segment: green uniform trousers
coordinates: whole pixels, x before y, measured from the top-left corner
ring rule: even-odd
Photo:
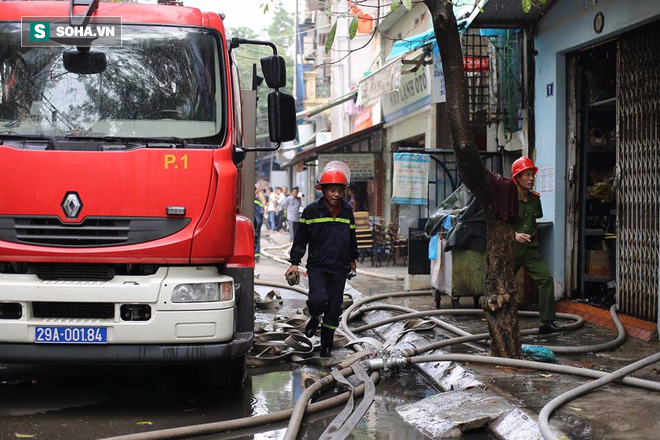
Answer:
[[[540,321],[542,322],[556,320],[554,293],[554,283],[546,264],[541,255],[538,247],[525,246],[516,244],[515,249],[515,261],[514,274],[518,271],[521,266],[524,267],[531,277],[538,285],[538,289]]]

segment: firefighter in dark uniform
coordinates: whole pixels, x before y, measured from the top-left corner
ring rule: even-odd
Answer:
[[[264,216],[264,208],[260,198],[261,191],[257,188],[255,188],[254,209],[254,237],[255,241],[254,245],[255,257],[255,262],[259,262],[261,257],[260,250],[260,237]]]
[[[520,267],[524,267],[534,281],[538,284],[539,296],[539,311],[540,317],[539,334],[545,334],[557,332],[563,330],[553,322],[556,318],[553,279],[539,250],[539,246],[536,219],[543,217],[540,195],[532,190],[536,174],[538,170],[531,159],[524,156],[515,161],[512,166],[512,177],[517,186],[519,206],[519,221],[514,225],[516,245],[515,250],[515,264],[514,273],[518,271]]]
[[[304,333],[311,338],[315,333],[322,317],[320,357],[330,357],[334,333],[339,324],[342,310],[341,308],[345,283],[349,274],[354,275],[358,255],[353,212],[349,204],[342,199],[350,178],[347,166],[340,161],[332,161],[324,169],[315,188],[323,191],[323,197],[305,208],[301,216],[290,254],[290,266],[284,276],[298,275],[298,267],[308,245],[307,271],[309,282],[309,291],[307,304],[310,317]]]

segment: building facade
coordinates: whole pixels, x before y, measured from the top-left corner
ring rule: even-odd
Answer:
[[[660,151],[659,126],[660,84],[658,70],[660,27],[660,4],[654,0],[595,2],[575,2],[559,0],[538,23],[536,39],[535,102],[536,123],[535,132],[536,162],[543,174],[542,200],[546,227],[544,249],[552,273],[566,295],[570,297],[594,298],[609,290],[615,289],[619,307],[624,313],[651,321],[658,320],[658,216]]]
[[[658,50],[660,3],[654,0],[593,2],[557,0],[524,14],[518,1],[481,2],[482,12],[475,15],[455,9],[461,27],[472,130],[488,168],[508,176],[511,162],[521,154],[532,156],[539,168],[535,190],[541,193],[544,215],[540,222],[541,248],[555,279],[557,296],[598,300],[614,292],[623,312],[650,321],[658,321],[660,172]],[[371,12],[378,29],[375,35],[367,33],[352,41],[347,35],[351,16],[339,19],[330,72],[331,91],[324,114],[331,140],[326,146],[314,144],[298,155],[299,162],[315,168],[324,154],[375,154],[373,179],[360,184],[370,201],[360,207],[388,222],[396,223],[404,237],[408,229],[417,227],[460,182],[453,160],[443,92],[442,65],[434,45],[431,23],[425,6],[417,3],[410,12],[401,9],[387,15],[360,2],[362,10]],[[431,161],[426,179],[425,204],[396,203],[397,170],[395,158],[398,153],[430,155]],[[351,2],[332,2],[335,15],[351,11]],[[348,51],[366,45],[346,58]]]

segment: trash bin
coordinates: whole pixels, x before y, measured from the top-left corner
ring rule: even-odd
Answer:
[[[483,296],[486,273],[486,251],[468,250],[460,250],[456,249],[451,251],[452,257],[452,281],[451,296],[455,298],[467,296]]]
[[[430,263],[428,251],[429,239],[424,234],[423,229],[417,228],[409,228],[408,249],[408,274],[430,274]]]

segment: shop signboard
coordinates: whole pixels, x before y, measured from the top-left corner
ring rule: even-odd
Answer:
[[[356,115],[353,121],[353,133],[370,127],[373,125],[372,114],[372,107],[368,107]]]
[[[423,108],[431,103],[431,88],[430,71],[429,66],[425,66],[415,72],[401,76],[401,84],[399,89],[383,96],[382,103],[383,118],[385,123],[389,123],[409,114],[415,111]]]
[[[374,154],[368,153],[347,153],[345,154],[319,154],[318,157],[319,164],[318,169],[322,170],[328,162],[338,160],[347,164],[351,172],[351,181],[364,181],[373,180],[375,177],[375,159]]]
[[[432,101],[435,103],[441,103],[446,102],[446,86],[443,69],[442,63],[438,47],[434,45],[434,54],[433,74],[432,97]]]
[[[401,63],[399,57],[361,80],[358,86],[358,96],[356,102],[357,105],[367,105],[379,99],[384,95],[400,88],[401,80]]]
[[[394,171],[393,176],[393,181],[392,204],[428,205],[428,181],[430,165],[430,156],[426,154],[410,153],[394,153],[393,158],[394,159],[393,166]]]
[[[489,58],[486,56],[464,56],[463,59],[463,64],[465,72],[476,72],[485,73],[489,72]]]

